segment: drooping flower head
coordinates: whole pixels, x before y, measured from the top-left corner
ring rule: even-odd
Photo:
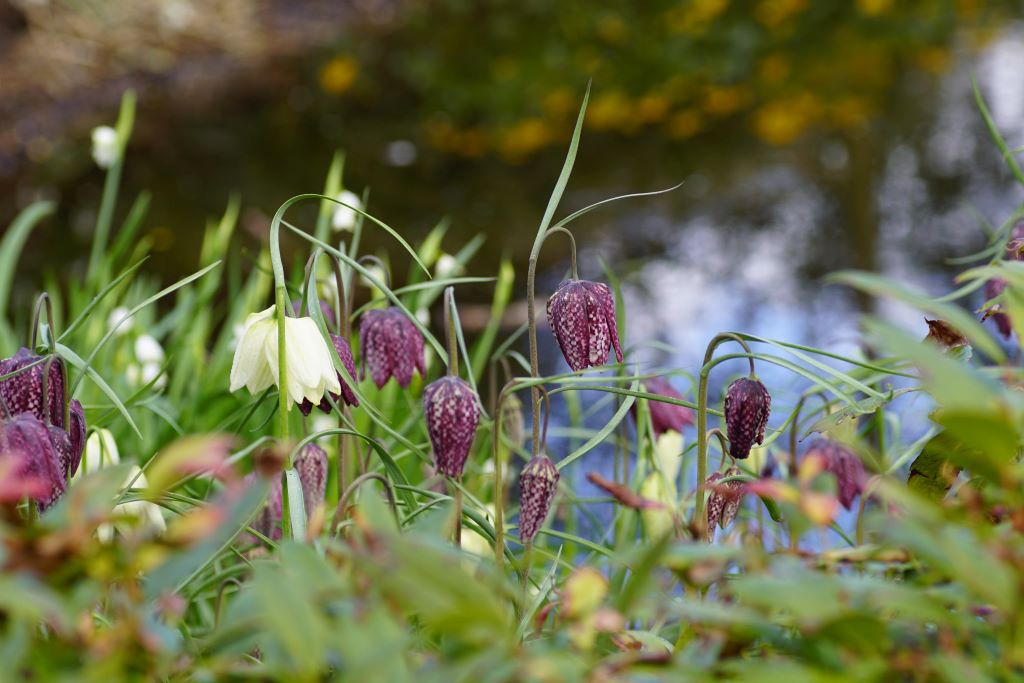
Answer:
[[[604,365],[611,349],[614,348],[618,363],[623,360],[618,337],[615,315],[615,303],[611,290],[606,284],[580,280],[568,280],[562,282],[547,302],[547,316],[552,330],[568,364],[574,372]]]
[[[323,502],[325,497],[328,469],[328,457],[324,449],[312,442],[303,446],[295,460],[294,466],[298,474],[303,494],[305,511],[307,518],[312,517],[313,513]]]
[[[69,408],[69,420],[68,431],[71,447],[71,458],[67,470],[69,476],[74,476],[78,470],[86,444],[87,425],[83,405],[76,399],[72,399]]]
[[[250,485],[262,477],[270,477],[270,488],[267,498],[249,525],[255,530],[269,539],[276,541],[282,539],[282,525],[284,513],[282,479],[279,471],[274,471],[273,461],[269,460],[245,477],[245,482]],[[294,466],[298,474],[307,518],[311,516],[318,506],[322,504],[325,496],[327,475],[327,454],[316,444],[307,444],[301,449],[294,462]]]
[[[847,446],[840,442],[823,438],[817,438],[808,447],[804,457],[817,456],[825,462],[825,469],[836,477],[839,502],[849,511],[852,507],[855,499],[862,494],[867,481],[867,475],[861,459]]]
[[[355,364],[350,347],[346,339],[338,335],[331,334],[330,336],[334,349],[350,377],[355,378],[356,374]],[[359,400],[351,388],[339,372],[337,374],[337,379],[341,389],[340,393],[330,392],[331,398],[336,404],[343,400],[345,404],[355,407],[359,405]],[[304,399],[300,405],[300,411],[305,415],[309,415],[314,405],[307,399]],[[318,406],[324,413],[331,413],[331,407],[327,399],[323,397]]]
[[[279,389],[286,392],[292,403],[300,403],[305,399],[318,405],[326,392],[339,393],[341,389],[328,347],[314,321],[308,317],[299,318],[285,317],[285,330],[287,386]],[[279,384],[279,349],[275,306],[261,312],[249,314],[234,356],[230,379],[230,391],[236,391],[244,386],[253,394],[258,394],[274,384]]]
[[[683,428],[694,424],[694,413],[690,408],[658,401],[650,400],[646,403],[650,412],[652,427],[656,438],[668,431],[682,432]],[[643,381],[643,388],[646,392],[676,399],[683,399],[682,395],[671,385],[669,381],[661,377],[654,377]],[[631,412],[635,421],[637,413],[635,402]]]
[[[398,307],[390,307],[383,309],[374,309],[363,313],[360,324],[360,344],[361,364],[360,380],[364,377],[368,367],[370,375],[378,389],[382,388],[392,376],[403,389],[409,386],[414,370],[418,370],[421,376],[425,374],[424,341],[420,331]]]
[[[519,481],[520,491],[520,511],[519,526],[520,540],[524,545],[531,543],[544,522],[555,494],[560,476],[558,469],[548,456],[541,454],[533,457],[522,470]]]
[[[996,325],[999,332],[1005,339],[1009,339],[1013,332],[1011,319],[1008,314],[1003,311],[1003,307],[999,304],[995,304],[986,311],[985,318],[992,318]],[[1001,278],[993,278],[985,282],[984,295],[987,301],[995,298],[1001,294],[1007,288],[1007,283],[1005,279]]]
[[[713,538],[716,526],[724,530],[736,518],[743,493],[743,482],[736,480],[718,483],[721,480],[741,474],[739,468],[731,467],[723,473],[717,472],[708,477],[705,483],[705,487],[711,490],[707,505],[707,531],[708,541]]]
[[[11,415],[17,415],[23,412],[30,412],[42,421],[58,427],[64,427],[64,385],[62,360],[56,357],[51,360],[35,354],[26,348],[20,348],[14,356],[0,361],[0,375],[19,373],[0,382],[0,395]],[[46,381],[46,397],[47,409],[45,415],[43,409],[44,399],[43,395],[44,373]]]
[[[480,416],[479,398],[469,384],[460,378],[452,376],[445,376],[431,383],[424,389],[423,396],[424,413],[429,437],[434,454],[436,470],[447,476],[457,478],[462,475],[474,439]]]
[[[59,499],[66,489],[66,472],[61,462],[61,458],[51,438],[51,430],[32,412],[23,412],[0,422],[0,458],[13,458],[21,464],[15,471],[15,476],[20,479],[43,483],[33,496],[41,511],[45,511]],[[65,454],[70,450],[70,443],[66,433],[58,428],[54,428]]]
[[[753,445],[763,443],[768,417],[770,412],[771,398],[767,390],[759,380],[744,377],[736,380],[728,387],[724,404],[724,410],[731,457],[741,459],[747,458]]]

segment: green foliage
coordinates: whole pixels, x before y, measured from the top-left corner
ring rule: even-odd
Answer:
[[[723,411],[704,397],[669,399],[645,390],[643,380],[684,371],[635,368],[631,360],[609,369],[531,378],[520,329],[505,337],[500,323],[523,281],[521,264],[503,263],[495,278],[471,273],[479,240],[452,246],[444,221],[418,246],[366,210],[343,245],[329,229],[330,198],[343,186],[341,155],[329,169],[325,194],[302,195],[318,207],[315,226],[276,222],[310,244],[309,274],[271,261],[268,251],[247,262],[230,247],[241,205],[236,199],[206,227],[193,275],[166,287],[146,274],[146,248],[130,238],[145,220],[148,197],[136,199],[117,233],[105,235],[85,291],[51,292],[58,318],[41,345],[67,361],[74,394],[86,407],[91,439],[116,442],[122,463],[77,476],[60,502],[40,517],[25,501],[0,507],[0,676],[1,680],[560,681],[756,680],[760,681],[1019,680],[1024,674],[1024,475],[1020,455],[1024,426],[1020,370],[970,311],[872,275],[843,273],[836,279],[880,296],[894,297],[958,326],[979,354],[951,354],[890,323],[868,318],[864,329],[876,352],[870,360],[748,334],[725,334],[752,350],[719,354],[689,374],[724,388],[723,358],[774,364],[805,381],[795,397],[773,390],[774,412],[762,447],[715,483],[743,493],[735,520],[708,531],[694,513],[699,483],[692,478],[700,452],[671,431],[657,436],[651,409],[655,401],[702,411],[714,427]],[[420,403],[423,385],[443,373],[446,350],[425,322],[430,368],[405,391],[343,374],[361,399],[358,409],[337,405],[329,416],[284,413],[289,433],[303,438],[278,444],[276,388],[255,396],[227,391],[238,326],[269,303],[272,268],[284,270],[289,295],[303,294],[321,332],[332,331],[317,302],[355,304],[341,329],[360,355],[352,328],[362,310],[389,303],[410,314],[443,313],[443,289],[471,283],[495,287],[485,330],[473,337],[454,324],[463,369],[480,389],[485,411],[464,476],[449,486],[434,471]],[[521,396],[541,386],[570,419],[557,428],[567,443],[549,451],[562,473],[551,516],[528,550],[517,540],[514,471],[530,449],[509,441],[502,485],[495,487],[493,399],[506,382]],[[795,457],[784,444],[811,431],[842,442],[868,471],[855,513],[840,515],[837,494],[844,483],[816,457]],[[1010,228],[997,232],[962,280],[969,286],[1002,276],[1009,287],[993,301],[1020,323],[1024,276],[1019,263],[1004,263]],[[330,463],[325,501],[307,517],[293,458],[311,441],[327,449]],[[381,228],[400,243],[382,258],[396,278],[386,284],[359,258],[363,224]],[[575,487],[604,447],[613,452],[617,473],[601,497],[583,498]],[[36,205],[20,217],[0,245],[0,263],[16,264],[25,235],[51,208]],[[536,247],[570,219],[554,219],[579,142],[580,122],[538,234]],[[260,525],[271,481],[285,472],[284,534]],[[923,436],[903,428],[900,397],[910,395],[929,407],[931,423]],[[725,472],[725,441],[710,440],[706,465]],[[446,249],[466,274],[430,274]],[[158,359],[138,352],[145,337],[163,347]],[[108,182],[103,200],[116,214],[117,186]],[[336,257],[346,297],[338,297],[330,257]],[[455,518],[461,522],[461,548],[452,543]],[[1,352],[17,350],[11,331]]]

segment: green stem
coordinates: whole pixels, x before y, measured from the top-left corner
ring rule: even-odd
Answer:
[[[546,231],[539,235],[534,244],[529,257],[527,279],[527,297],[528,331],[530,355],[531,378],[539,378],[539,363],[537,341],[535,294],[536,268],[540,252],[547,237],[556,232],[563,232],[569,236],[571,249],[570,253],[573,279],[578,279],[576,263],[576,247],[575,240],[570,231],[562,227],[557,227]],[[535,386],[531,390],[532,439],[531,446],[531,452],[536,454],[538,450],[540,435],[539,407],[541,398],[539,389]]]
[[[701,539],[705,533],[704,498],[704,483],[707,477],[707,421],[708,379],[710,371],[714,365],[712,361],[716,347],[727,341],[735,341],[741,345],[748,354],[752,354],[751,349],[743,338],[734,333],[719,333],[708,344],[699,376],[698,391],[697,434],[698,441],[696,493],[694,515],[691,525]],[[748,355],[751,378],[756,378],[754,362],[752,355]]]
[[[459,373],[459,366],[458,339],[456,327],[456,322],[454,306],[454,288],[450,286],[444,290],[444,314],[446,338],[446,343],[448,355],[448,375],[454,377],[458,377]]]
[[[463,502],[463,495],[461,487],[457,481],[452,480],[451,485],[453,492],[455,514],[453,540],[456,547],[461,548],[462,526]]]

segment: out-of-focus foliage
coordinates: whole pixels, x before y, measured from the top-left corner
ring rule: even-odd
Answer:
[[[373,76],[355,84],[357,94],[411,93],[426,119],[426,136],[438,148],[468,157],[494,152],[514,162],[539,149],[568,140],[575,109],[575,91],[590,78],[598,89],[586,115],[589,129],[633,134],[653,126],[673,139],[685,139],[737,118],[761,140],[782,145],[794,142],[807,127],[855,131],[885,109],[891,93],[906,72],[940,73],[950,65],[955,32],[968,42],[980,42],[1008,16],[1013,4],[942,0],[695,0],[634,3],[542,2],[438,0],[403,4],[398,12],[369,6],[367,26],[346,41],[340,60],[357,60]],[[329,91],[327,75],[338,68],[329,60],[322,71],[324,89]]]
[[[508,263],[493,280],[472,273],[472,257],[479,244],[445,245],[445,223],[413,250],[435,277],[429,280],[402,248],[378,254],[394,277],[360,283],[360,231],[382,228],[360,219],[339,248],[327,202],[304,234],[344,254],[340,278],[359,292],[349,322],[387,297],[424,321],[429,357],[426,381],[441,375],[442,288],[484,281],[495,286],[493,324],[477,339],[461,339],[464,376],[482,390],[485,412],[461,485],[462,550],[451,543],[456,504],[433,469],[420,401],[424,378],[405,389],[354,381],[361,405],[306,419],[289,412],[290,433],[315,440],[329,450],[331,465],[326,504],[311,513],[306,534],[265,534],[256,528],[272,481],[288,463],[293,444],[274,443],[274,389],[257,396],[227,393],[228,377],[239,323],[266,306],[271,281],[266,256],[247,263],[230,249],[239,206],[233,201],[220,219],[210,221],[198,253],[196,274],[166,288],[146,276],[147,242],[133,239],[146,208],[138,203],[99,235],[98,257],[82,287],[49,286],[56,316],[39,341],[69,362],[72,392],[85,406],[93,444],[117,443],[121,464],[91,470],[73,482],[59,504],[37,518],[28,504],[3,506],[0,530],[0,676],[3,680],[700,681],[1012,681],[1024,676],[1024,474],[1020,458],[1024,421],[1020,370],[974,315],[949,302],[1000,276],[1008,285],[993,302],[1016,321],[1023,319],[1024,274],[1009,243],[1016,215],[1007,218],[952,297],[933,299],[875,276],[850,272],[839,279],[876,295],[894,297],[955,325],[977,353],[945,349],[876,319],[864,321],[872,360],[745,334],[723,334],[711,344],[743,342],[757,364],[775,363],[806,381],[801,396],[775,390],[764,444],[734,466],[724,462],[725,434],[707,453],[715,484],[742,493],[736,514],[706,541],[694,509],[705,492],[693,475],[698,454],[690,430],[655,435],[642,380],[681,369],[637,375],[628,363],[537,379],[568,418],[566,447],[548,451],[563,473],[600,470],[600,443],[614,446],[614,482],[598,476],[609,495],[584,500],[573,487],[582,477],[561,476],[551,515],[530,551],[517,544],[514,471],[529,454],[512,428],[495,445],[489,385],[527,374],[529,363],[498,325],[518,271]],[[852,516],[839,514],[836,473],[820,456],[798,455],[786,443],[818,431],[863,461],[868,477]],[[716,399],[671,399],[721,427],[720,394],[730,379],[718,366],[721,352],[693,375]],[[910,443],[901,429],[900,397],[913,393],[932,407],[927,433]],[[312,316],[325,323],[316,297],[333,300],[337,281],[322,254],[310,264]],[[4,313],[3,354],[14,353],[26,314]],[[299,297],[305,273],[301,261],[287,267],[289,291]],[[467,275],[437,274],[444,247]],[[17,264],[21,240],[4,240],[0,263]],[[30,230],[47,212],[34,206],[10,235]],[[327,196],[343,189],[340,162],[328,173]],[[130,116],[118,124],[123,144],[108,173],[119,173]],[[497,511],[504,510],[506,543],[495,549]],[[105,201],[117,200],[117,178],[108,185]],[[556,208],[579,136],[551,207]],[[133,464],[146,471],[146,484],[131,474]],[[151,522],[154,504],[167,528]]]

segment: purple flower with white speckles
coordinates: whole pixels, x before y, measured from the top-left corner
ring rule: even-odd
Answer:
[[[852,509],[854,501],[863,491],[868,478],[862,460],[848,447],[842,443],[822,438],[816,438],[808,447],[804,457],[815,455],[822,458],[825,463],[825,469],[836,477],[839,501],[848,510]]]
[[[311,517],[316,509],[323,503],[325,496],[328,467],[328,460],[326,452],[318,445],[311,443],[303,446],[295,460],[294,466],[299,476],[307,518]]]
[[[533,457],[522,470],[519,481],[520,489],[520,511],[519,526],[520,540],[524,545],[531,543],[544,522],[555,494],[560,476],[558,469],[548,456],[542,454]]]
[[[58,427],[64,427],[64,385],[62,360],[58,358],[43,360],[42,356],[36,355],[26,348],[20,348],[14,356],[0,361],[0,375],[6,375],[19,370],[23,371],[0,382],[0,395],[12,416],[28,411],[32,413],[42,421]],[[47,395],[47,415],[43,411],[43,384],[44,372],[46,373]],[[22,369],[39,362],[26,370]]]
[[[731,457],[738,459],[746,459],[753,445],[763,443],[771,402],[770,395],[762,383],[755,379],[741,378],[736,380],[728,387],[724,404],[724,410]]]
[[[30,412],[23,412],[0,423],[0,458],[13,457],[20,462],[16,477],[30,481],[40,481],[45,483],[35,498],[41,511],[45,511],[59,499],[66,489],[66,471],[61,461],[62,457],[69,458],[71,446],[68,435],[59,428],[46,426],[37,416]]]
[[[69,478],[77,472],[85,448],[87,431],[86,420],[83,405],[76,399],[72,399],[69,406],[69,421],[68,432],[70,441],[71,451],[66,473]]]
[[[377,388],[382,388],[393,376],[402,388],[407,388],[411,381],[414,369],[418,370],[421,376],[425,374],[424,341],[420,331],[398,307],[390,307],[385,309],[374,309],[363,314],[360,324],[361,380],[365,375],[367,368]]]
[[[694,425],[694,413],[690,408],[682,406],[648,399],[647,403],[651,418],[652,427],[656,437],[668,431],[682,432],[684,427]],[[643,381],[643,388],[646,392],[676,399],[684,398],[667,380],[661,377],[654,377]],[[636,419],[636,403],[631,409],[634,420]]]
[[[338,335],[330,334],[334,349],[350,377],[355,378],[356,374],[355,364],[349,344],[344,338]],[[359,406],[359,401],[352,389],[347,383],[340,373],[337,374],[341,390],[340,394],[331,392],[330,396],[336,404],[343,400],[345,404],[352,406]],[[303,415],[309,415],[314,405],[305,397],[299,407]],[[324,413],[331,413],[331,406],[325,397],[320,402],[318,406]]]
[[[447,376],[434,381],[426,387],[423,393],[424,412],[428,434],[434,452],[436,469],[446,476],[457,478],[462,475],[475,435],[480,416],[479,400],[477,395],[469,384],[458,377]]]
[[[273,477],[268,497],[258,512],[249,524],[253,529],[271,540],[276,541],[282,538],[281,523],[283,519],[283,498],[281,477],[278,475]],[[248,482],[254,482],[258,475],[254,472],[247,476]]]
[[[720,483],[718,481],[741,474],[737,467],[731,467],[724,473],[715,472],[705,482],[705,487],[711,490],[707,504],[707,538],[710,542],[713,538],[716,526],[724,530],[736,517],[743,494],[743,482],[736,480]]]
[[[580,280],[568,280],[562,282],[547,304],[547,314],[550,326],[569,366],[575,371],[604,365],[611,349],[614,348],[618,363],[623,360],[618,337],[615,315],[615,303],[611,290],[606,284]]]

